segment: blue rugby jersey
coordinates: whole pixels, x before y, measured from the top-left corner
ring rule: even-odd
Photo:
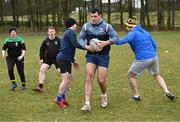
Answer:
[[[101,19],[99,23],[97,24],[92,24],[89,22],[84,24],[84,25],[80,33],[80,38],[79,42],[82,47],[85,47],[86,43],[85,44],[85,39],[87,39],[87,45],[89,45],[89,41],[93,38],[100,39],[98,40],[105,41],[109,40],[111,41],[115,43],[115,42],[119,40],[119,38],[117,34],[114,30],[111,25],[105,22]],[[98,54],[108,54],[109,56],[110,46],[109,44],[108,46],[104,47],[102,51],[98,52]],[[87,53],[92,53],[88,51],[87,51]]]

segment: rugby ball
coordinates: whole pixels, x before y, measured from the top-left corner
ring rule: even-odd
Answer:
[[[89,43],[92,48],[97,52],[101,51],[103,48],[104,47],[98,46],[98,44],[99,40],[95,38],[91,39]]]

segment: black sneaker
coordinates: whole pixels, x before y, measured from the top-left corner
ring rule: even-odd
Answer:
[[[175,98],[175,97],[172,93],[166,93],[167,98],[171,100],[172,102]]]
[[[39,87],[37,87],[33,89],[32,90],[36,92],[41,93],[43,92],[43,89],[38,86]]]
[[[137,98],[133,96],[128,100],[131,101],[141,101],[141,99],[139,95]]]

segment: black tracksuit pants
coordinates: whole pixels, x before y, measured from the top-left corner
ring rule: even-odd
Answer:
[[[24,68],[24,57],[23,59],[19,61],[17,58],[11,57],[7,57],[6,60],[7,62],[8,72],[10,79],[11,80],[15,80],[14,69],[15,64],[16,64],[17,70],[20,77],[22,83],[24,84],[26,81],[25,82]]]

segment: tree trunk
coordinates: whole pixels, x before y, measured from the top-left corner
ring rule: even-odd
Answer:
[[[39,26],[41,30],[43,25],[42,16],[42,3],[41,5],[42,0],[40,0],[38,1],[39,7]]]
[[[48,7],[48,3],[47,2],[49,1],[45,0],[45,10],[46,22],[46,26],[50,25],[49,24],[49,20],[48,13],[49,15],[48,11],[49,13],[48,9],[49,11]]]
[[[61,7],[61,11],[63,18],[63,20],[67,19],[69,17],[68,6],[68,0],[60,0]]]
[[[18,6],[19,6],[18,0],[14,1],[17,3],[15,3],[16,9],[16,25],[18,28],[19,24],[19,10]]]
[[[163,0],[157,0],[157,10],[158,8],[157,15],[158,19],[157,23],[158,25],[158,29],[161,29],[159,30],[164,29],[164,9],[163,11],[164,7],[164,4],[163,6],[164,2]]]
[[[141,4],[140,17],[140,24],[143,26],[145,26],[145,11],[144,0],[141,0]]]
[[[61,19],[62,21],[62,15],[60,11],[61,11],[60,1],[57,1],[57,6],[58,4],[57,8],[58,7],[56,12],[57,16],[57,20],[58,26],[61,26],[62,24]]]
[[[16,0],[10,0],[10,2],[12,9],[12,14],[13,22],[16,23],[16,5],[15,7]]]
[[[40,0],[35,0],[35,6],[36,4],[35,12],[35,16],[36,14],[35,19],[36,26],[39,30],[39,6],[38,1]]]
[[[100,0],[100,10],[102,18],[103,18],[103,12],[102,9],[103,11],[102,1],[103,0]]]
[[[5,0],[0,0],[0,25],[3,25],[3,19],[4,21],[3,14],[3,1]]]
[[[81,0],[78,0],[78,4],[79,14],[79,25],[82,25],[82,13],[81,4]]]
[[[108,0],[108,23],[111,23],[111,0]]]
[[[133,16],[133,9],[132,4],[132,0],[128,0],[128,4],[129,14],[129,18]]]
[[[145,0],[145,13],[147,20],[147,26],[150,27],[150,20],[148,7],[148,0]]]
[[[171,4],[171,0],[168,0],[168,3],[167,8],[168,6],[167,11],[167,28],[168,30],[171,29],[171,6],[172,8]]]
[[[120,18],[120,25],[122,29],[123,27],[123,7],[122,0],[119,1],[119,6]]]
[[[172,0],[172,28],[174,31],[175,25],[175,0]]]
[[[56,26],[56,2],[52,2],[53,6],[52,4],[53,7],[52,12],[52,22],[53,26]]]
[[[84,23],[87,22],[87,11],[86,6],[87,8],[87,4],[86,0],[84,2]]]
[[[33,11],[32,6],[32,1],[31,0],[27,0],[28,6],[28,18],[29,24],[31,28],[31,31],[35,32],[33,31],[35,31],[34,22],[34,15],[32,9]]]
[[[95,8],[95,0],[91,0],[91,9]]]

